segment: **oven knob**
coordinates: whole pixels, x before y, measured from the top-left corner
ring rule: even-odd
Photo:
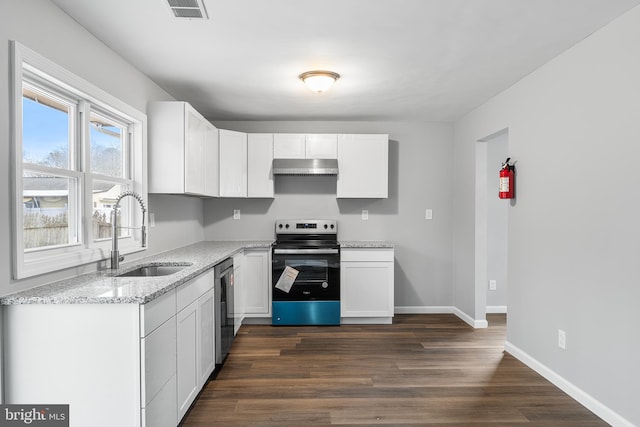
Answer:
[[[279,224],[278,227],[279,228],[281,229],[283,226],[282,224]]]
[[[327,229],[328,227],[328,225],[326,224],[324,224],[324,229]]]
[[[287,230],[289,228],[289,224],[286,224],[285,227]]]
[[[330,228],[331,226],[331,229],[334,229],[334,224],[331,224]]]
[[[321,285],[323,289],[324,289],[328,288],[328,284],[327,282],[323,282],[322,285]]]

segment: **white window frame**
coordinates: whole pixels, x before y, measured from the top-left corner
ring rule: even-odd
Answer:
[[[15,280],[109,259],[112,239],[93,240],[92,232],[92,190],[93,180],[103,180],[128,185],[148,201],[146,168],[147,140],[146,132],[147,124],[146,115],[18,42],[12,41],[11,117],[10,121],[12,145],[12,240],[14,249],[13,274]],[[81,224],[81,231],[76,243],[59,247],[42,248],[25,252],[23,238],[23,199],[22,90],[24,78],[32,75],[82,101],[77,105],[83,122],[75,128],[81,133],[80,138],[85,139],[89,136],[88,120],[90,108],[99,114],[110,116],[129,123],[128,147],[129,165],[129,175],[122,178],[100,175],[89,171],[90,152],[81,149],[69,161],[76,162],[61,174],[59,169],[44,167],[28,167],[29,170],[50,174],[75,177],[78,181],[78,220]],[[140,232],[119,238],[119,250],[122,255],[145,250],[140,245]],[[121,203],[131,213],[129,226],[138,226],[143,222],[139,204],[131,198],[124,198]]]

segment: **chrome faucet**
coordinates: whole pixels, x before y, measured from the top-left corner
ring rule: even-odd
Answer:
[[[147,236],[146,232],[145,219],[146,208],[143,199],[138,193],[131,191],[125,191],[117,196],[114,206],[111,212],[112,247],[111,254],[111,269],[119,269],[119,262],[125,258],[119,255],[118,246],[118,238],[117,211],[121,200],[126,196],[130,196],[136,199],[140,204],[142,211],[141,242],[141,247],[146,247],[146,242]]]

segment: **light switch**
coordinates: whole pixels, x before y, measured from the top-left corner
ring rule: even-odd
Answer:
[[[362,210],[362,220],[367,220],[369,219],[369,215],[368,210]]]
[[[153,213],[149,213],[149,224],[150,228],[154,228],[155,226],[155,214]]]
[[[432,209],[426,209],[425,214],[425,219],[430,220],[433,218]]]
[[[239,209],[235,209],[233,212],[233,219],[235,220],[239,220],[241,215]]]
[[[489,289],[492,290],[496,290],[497,288],[497,281],[495,280],[490,280],[489,283]]]

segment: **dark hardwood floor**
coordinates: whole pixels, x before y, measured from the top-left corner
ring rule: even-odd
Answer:
[[[183,427],[226,426],[303,426],[341,425],[358,426],[475,425],[602,426],[607,424],[518,360],[503,351],[506,330],[505,315],[488,315],[490,328],[474,330],[453,315],[396,315],[393,325],[378,326],[302,327],[242,326],[226,362],[215,380],[209,382],[183,422]]]

